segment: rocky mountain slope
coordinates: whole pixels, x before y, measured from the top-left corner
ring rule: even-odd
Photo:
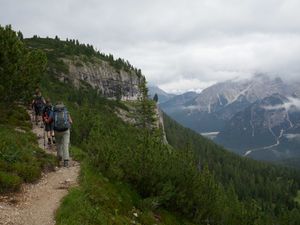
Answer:
[[[300,152],[298,149],[300,143],[298,137],[300,130],[300,112],[295,104],[300,100],[293,98],[288,98],[278,94],[274,94],[259,101],[257,101],[245,109],[238,113],[230,120],[226,124],[215,140],[226,147],[234,150],[246,156],[253,156],[254,158],[266,160],[274,160],[282,158],[300,157]]]
[[[76,87],[79,88],[82,82],[87,83],[107,98],[129,100],[137,100],[139,93],[139,85],[144,78],[140,70],[133,67],[129,62],[122,59],[116,59],[111,55],[106,55],[95,50],[92,46],[76,43],[75,40],[63,41],[46,38],[41,38],[35,37],[30,39],[26,39],[25,42],[30,48],[35,48],[43,50],[47,55],[49,63],[48,69],[51,74],[55,74],[60,81],[68,83],[69,82]]]
[[[257,75],[250,79],[240,80],[231,80],[216,84],[191,97],[189,101],[179,104],[173,99],[161,104],[162,109],[168,114],[182,124],[197,131],[202,133],[211,132],[218,134],[215,140],[226,147],[241,154],[264,160],[274,160],[291,157],[298,155],[295,146],[299,146],[295,140],[298,131],[296,128],[300,122],[296,105],[298,104],[299,86],[295,83],[291,85],[284,82],[279,78],[271,78],[265,75]],[[266,154],[262,151],[249,151],[257,148],[261,150],[273,149]]]
[[[100,59],[94,58],[92,62],[84,62],[79,57],[74,59],[63,59],[68,67],[69,71],[68,75],[63,73],[59,74],[61,80],[70,79],[77,87],[80,83],[80,81],[85,81],[104,95],[110,98],[117,96],[125,100],[136,100],[139,92],[138,89],[140,82],[140,77],[135,73],[131,71],[129,72],[122,70],[117,70],[112,67],[109,63],[104,61]]]
[[[280,78],[272,79],[264,75],[257,75],[251,79],[241,80],[231,80],[216,84],[203,90],[200,94],[198,94],[192,99],[184,104],[184,107],[176,107],[176,105],[172,104],[173,99],[161,105],[162,109],[166,111],[171,116],[177,120],[187,121],[183,124],[199,132],[208,132],[219,131],[224,126],[226,121],[230,119],[238,112],[244,109],[254,102],[275,93],[279,93],[285,95],[288,91],[286,86]],[[192,123],[192,127],[188,125]]]

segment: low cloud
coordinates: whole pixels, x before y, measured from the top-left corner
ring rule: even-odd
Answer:
[[[296,134],[288,133],[283,135],[285,136],[285,137],[289,139],[296,139],[300,140],[300,134]]]
[[[180,78],[170,82],[166,83],[159,86],[161,88],[168,91],[168,92],[173,93],[180,94],[184,92],[191,91],[199,93],[204,89],[214,84],[215,83],[214,81],[208,82],[203,82],[198,79],[195,78],[191,79]]]
[[[288,99],[289,101],[283,104],[280,104],[272,106],[263,106],[264,109],[269,110],[275,110],[284,109],[288,111],[299,111],[300,109],[300,99],[296,98],[289,97]]]

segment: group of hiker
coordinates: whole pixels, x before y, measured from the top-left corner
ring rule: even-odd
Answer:
[[[43,97],[40,90],[37,88],[32,102],[32,108],[34,111],[34,120],[37,126],[44,128],[44,135],[44,141],[46,141],[46,137],[47,135],[48,145],[49,146],[56,144],[57,150],[57,156],[59,161],[63,161],[64,168],[69,166],[69,151],[70,133],[70,129],[72,122],[71,117],[66,107],[63,102],[59,102],[53,106],[50,99],[51,98],[46,98],[46,101]]]

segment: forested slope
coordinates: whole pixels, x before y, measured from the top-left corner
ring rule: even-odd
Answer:
[[[169,144],[176,148],[187,148],[191,150],[197,155],[198,166],[201,170],[206,164],[215,176],[216,180],[222,184],[225,189],[232,188],[235,192],[241,201],[249,205],[253,204],[265,214],[269,213],[273,216],[277,216],[287,210],[293,209],[294,207],[298,208],[295,203],[295,197],[299,188],[300,181],[299,172],[295,170],[282,166],[278,166],[268,163],[261,162],[246,158],[241,157],[224,149],[190,129],[185,128],[164,114],[164,122],[166,134]]]

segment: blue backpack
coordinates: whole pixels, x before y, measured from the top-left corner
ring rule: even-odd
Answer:
[[[54,108],[53,112],[54,130],[57,131],[62,132],[67,130],[70,128],[69,115],[67,110],[65,106],[63,105],[56,105]]]

